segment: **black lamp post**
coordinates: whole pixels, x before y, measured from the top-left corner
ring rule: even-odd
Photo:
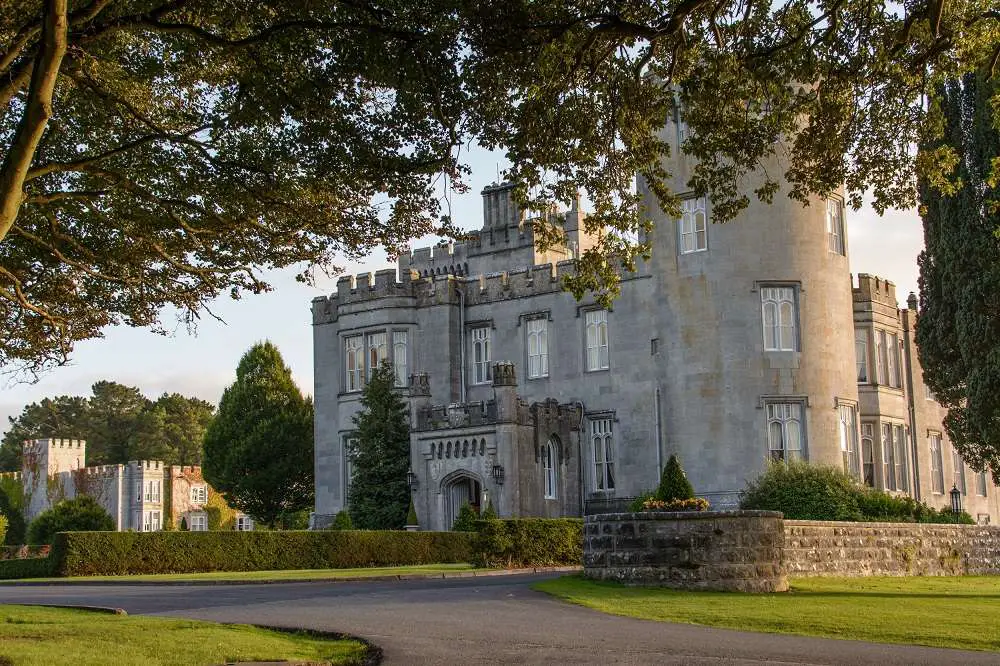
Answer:
[[[951,503],[951,509],[954,514],[962,513],[962,504],[961,491],[957,487],[957,485],[953,485],[953,488],[949,492]]]
[[[409,488],[413,493],[417,490],[419,483],[417,476],[412,470],[412,468],[407,471],[407,483]]]
[[[504,481],[505,473],[504,467],[498,463],[493,466],[492,470],[492,474],[493,478],[497,485],[503,485]]]

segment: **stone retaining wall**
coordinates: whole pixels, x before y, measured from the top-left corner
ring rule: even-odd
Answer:
[[[781,513],[758,511],[733,511],[729,512],[652,512],[603,514],[584,517],[584,576],[591,578],[640,585],[653,585],[683,589],[759,592],[785,591],[789,588],[781,560],[785,537]]]
[[[856,523],[784,520],[784,568],[791,576],[824,576],[993,575],[1000,574],[1000,527],[965,525],[875,523]]]

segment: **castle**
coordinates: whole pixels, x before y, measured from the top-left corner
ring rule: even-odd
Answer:
[[[339,279],[334,295],[313,299],[315,428],[316,526],[327,525],[348,502],[351,465],[348,450],[366,376],[384,360],[393,364],[398,388],[410,403],[412,492],[421,529],[449,529],[463,503],[481,506],[488,500],[502,516],[575,516],[624,508],[630,498],[656,486],[666,458],[677,453],[696,491],[718,508],[734,507],[745,484],[772,458],[841,466],[861,483],[945,508],[953,485],[962,492],[963,508],[982,523],[1000,520],[1000,491],[986,475],[970,471],[948,443],[941,423],[945,413],[924,386],[913,337],[917,303],[912,293],[900,310],[893,283],[871,275],[850,276],[843,196],[810,199],[808,207],[779,196],[772,205],[752,204],[729,224],[711,224],[712,201],[688,195],[680,219],[667,219],[640,179],[639,190],[652,213],[651,258],[623,277],[620,295],[608,310],[587,298],[579,302],[560,288],[560,278],[594,239],[586,233],[578,202],[559,215],[565,243],[543,253],[504,183],[483,190],[484,226],[467,241],[412,251],[393,269]],[[683,192],[693,163],[676,149],[666,165],[675,191]],[[668,123],[665,136],[681,138],[678,128]]]
[[[227,514],[225,522],[232,522],[231,529],[244,530],[254,529],[250,517],[233,511],[215,499],[216,493],[204,479],[199,466],[166,465],[160,461],[130,461],[125,463],[85,467],[86,441],[79,439],[48,438],[28,441],[23,444],[22,471],[0,474],[7,492],[15,485],[21,494],[12,504],[21,507],[25,525],[62,500],[89,495],[109,513],[117,531],[133,530],[139,532],[159,531],[183,526],[193,531],[206,531],[222,512]]]

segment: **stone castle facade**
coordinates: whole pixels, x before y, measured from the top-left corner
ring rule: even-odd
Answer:
[[[845,468],[862,483],[945,507],[953,484],[963,491],[964,508],[984,523],[1000,520],[999,490],[986,475],[973,473],[951,449],[940,422],[945,413],[924,387],[913,338],[916,298],[899,309],[893,283],[868,275],[850,276],[842,196],[811,200],[809,207],[780,197],[771,205],[753,204],[729,224],[711,224],[712,201],[688,196],[680,220],[666,218],[640,181],[654,224],[651,258],[622,279],[621,294],[607,310],[587,298],[579,302],[560,288],[560,276],[573,269],[572,259],[595,241],[585,233],[579,204],[560,214],[565,240],[562,247],[542,253],[536,248],[531,226],[511,200],[509,185],[494,185],[483,190],[484,227],[465,242],[415,250],[393,269],[339,279],[336,293],[313,300],[315,395],[316,526],[328,524],[348,500],[351,470],[348,449],[366,375],[383,360],[391,362],[411,409],[411,461],[415,507],[423,529],[448,529],[462,503],[492,503],[502,516],[577,516],[621,507],[628,499],[656,486],[666,458],[677,453],[697,493],[721,508],[736,506],[741,488],[772,459],[801,459]],[[692,166],[682,154],[665,165],[682,193]]]
[[[8,479],[19,480],[22,493],[21,504],[26,525],[61,500],[90,495],[112,516],[117,531],[149,532],[184,526],[193,531],[204,531],[209,529],[213,501],[217,493],[203,478],[200,467],[167,465],[160,461],[130,461],[125,464],[85,466],[86,440],[50,438],[24,442],[22,471],[2,474]],[[232,520],[234,529],[253,529],[253,524],[249,517],[237,513]]]

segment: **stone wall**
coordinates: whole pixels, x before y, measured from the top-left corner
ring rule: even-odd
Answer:
[[[760,511],[731,511],[733,512],[673,513],[648,512],[604,514],[586,517],[584,523],[584,575],[589,578],[618,581],[628,584],[663,586],[682,589],[757,592],[786,591],[788,584],[781,560],[785,537],[780,513]]]
[[[784,566],[788,574],[794,576],[828,576],[991,575],[1000,574],[1000,527],[961,525],[876,523],[854,523],[786,520],[784,524]]]

